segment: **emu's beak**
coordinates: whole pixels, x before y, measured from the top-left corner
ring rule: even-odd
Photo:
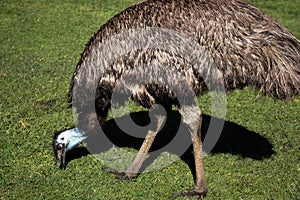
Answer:
[[[58,166],[59,164],[60,169],[65,169],[66,167],[66,145],[63,143],[55,143],[54,148],[54,152],[56,159]]]

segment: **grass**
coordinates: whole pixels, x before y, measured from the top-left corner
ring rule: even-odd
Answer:
[[[65,171],[61,171],[55,163],[52,153],[51,143],[53,131],[74,126],[72,110],[68,108],[66,97],[69,81],[84,46],[94,32],[111,17],[134,2],[129,0],[99,1],[88,0],[72,1],[1,0],[0,17],[1,52],[0,63],[0,101],[0,199],[123,199],[169,199],[171,194],[189,189],[193,184],[193,179],[187,163],[180,160],[160,170],[142,174],[136,179],[130,181],[116,182],[112,175],[100,171],[104,166],[91,155],[72,160]],[[230,152],[222,152],[212,153],[205,156],[205,165],[207,184],[209,191],[207,199],[297,199],[300,195],[300,125],[299,121],[300,99],[298,98],[290,102],[286,102],[265,97],[256,99],[257,92],[248,88],[232,92],[227,97],[227,111],[226,120],[262,136],[273,146],[274,154],[264,159],[254,159]],[[300,39],[300,0],[252,0],[251,2],[268,13],[293,32]],[[210,106],[209,96],[198,97],[204,113],[210,114]],[[166,153],[161,158],[171,155]]]

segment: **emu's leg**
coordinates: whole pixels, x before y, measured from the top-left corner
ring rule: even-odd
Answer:
[[[142,165],[150,149],[157,134],[161,128],[166,117],[162,114],[154,113],[154,118],[156,126],[153,130],[149,130],[139,151],[137,155],[133,161],[126,170],[125,172],[121,172],[110,169],[105,169],[105,171],[108,171],[120,177],[119,180],[123,180],[133,178],[137,176]]]
[[[155,115],[157,126],[155,130],[149,130],[143,143],[137,155],[134,160],[130,165],[125,172],[125,178],[131,178],[137,176],[142,165],[150,149],[157,134],[161,128],[165,119],[165,116],[161,115]]]
[[[178,110],[181,114],[183,119],[183,122],[187,125],[189,130],[191,134],[193,146],[194,156],[195,161],[196,177],[194,188],[190,191],[179,194],[181,196],[198,196],[201,198],[205,197],[207,192],[206,187],[204,172],[204,168],[202,151],[201,132],[201,127],[202,119],[201,112],[198,106],[184,106]]]

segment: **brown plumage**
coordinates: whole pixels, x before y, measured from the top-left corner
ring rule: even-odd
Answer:
[[[69,96],[79,113],[78,126],[86,130],[92,130],[98,119],[102,124],[111,105],[110,98],[118,80],[134,69],[139,68],[143,62],[146,66],[152,63],[160,63],[159,67],[164,67],[178,72],[183,75],[196,93],[199,94],[213,88],[206,83],[207,77],[218,80],[220,74],[211,73],[208,69],[213,64],[221,74],[221,80],[226,90],[241,88],[248,85],[258,88],[262,94],[268,94],[279,99],[290,99],[300,93],[300,43],[288,30],[266,14],[256,8],[241,0],[146,0],[131,6],[114,17],[101,27],[87,45],[78,63],[71,82]],[[200,65],[191,62],[180,55],[176,55],[169,51],[153,48],[136,49],[123,55],[110,63],[100,63],[101,45],[117,34],[121,34],[132,29],[145,29],[149,27],[171,30],[183,34],[196,43],[205,56],[206,61],[200,61]],[[187,101],[185,105],[178,105],[184,121],[190,129],[192,135],[194,148],[197,179],[193,191],[187,194],[204,196],[206,192],[204,177],[201,144],[198,133],[201,121],[200,110]],[[155,103],[160,103],[167,107],[172,104],[178,104],[174,93],[167,87],[155,83],[141,85],[139,90],[129,89],[132,94],[132,100],[146,107],[150,107]],[[139,169],[131,165],[123,175],[128,178],[135,176]],[[165,78],[176,85],[180,84],[171,73]],[[96,106],[97,118],[93,109],[88,108],[91,104]],[[146,147],[142,147],[139,153],[147,153]],[[141,163],[144,158],[137,158],[134,163]],[[158,114],[157,120],[160,125],[162,118]],[[186,91],[181,91],[188,98]]]

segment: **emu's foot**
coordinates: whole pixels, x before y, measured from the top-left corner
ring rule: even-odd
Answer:
[[[176,197],[182,197],[186,196],[191,197],[196,197],[198,199],[202,199],[206,196],[207,192],[206,189],[203,191],[198,191],[194,189],[184,192],[173,195]]]
[[[132,179],[136,177],[137,177],[138,174],[130,173],[128,173],[116,170],[109,168],[105,168],[101,169],[105,172],[108,172],[113,174],[118,178],[116,179],[120,181],[125,180]]]

